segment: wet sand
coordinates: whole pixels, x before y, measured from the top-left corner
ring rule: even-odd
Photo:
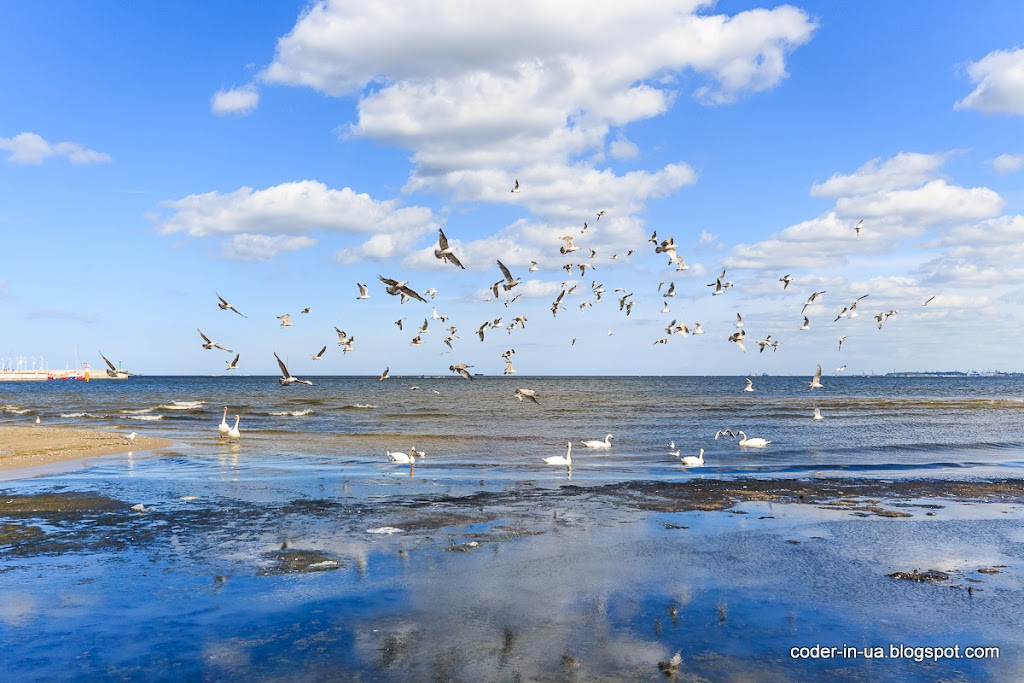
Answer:
[[[0,471],[34,468],[55,463],[132,451],[145,451],[170,446],[172,442],[164,439],[139,435],[130,444],[118,433],[33,426],[18,426],[14,427],[0,427]]]

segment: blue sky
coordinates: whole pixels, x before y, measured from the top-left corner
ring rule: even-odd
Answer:
[[[287,359],[294,374],[445,374],[454,362],[499,375],[508,347],[520,374],[811,374],[816,363],[848,372],[960,368],[1024,370],[1013,340],[1022,315],[1024,274],[1024,56],[1019,31],[1024,11],[1016,2],[952,3],[939,12],[925,3],[827,2],[698,4],[650,0],[602,9],[585,2],[494,4],[492,9],[437,2],[144,4],[54,2],[9,6],[0,25],[0,235],[8,255],[0,264],[0,302],[5,312],[0,357],[44,357],[50,368],[107,355],[145,374],[219,374],[228,354],[201,348],[197,328],[240,355],[240,374],[275,374],[274,350]],[[439,290],[429,305],[387,296],[377,274]],[[500,258],[521,281],[516,302],[486,301]],[[688,270],[678,270],[646,240],[655,229],[660,240],[671,236]],[[438,228],[443,228],[466,271],[433,258]],[[745,322],[747,352],[728,342],[738,312]],[[432,322],[419,347],[409,343],[433,308],[450,320]],[[724,268],[734,286],[718,297],[707,286]],[[671,320],[703,328],[705,335],[666,334]],[[339,353],[335,325],[356,337],[351,354]],[[619,311],[617,286],[634,293],[632,315]],[[811,329],[799,330],[805,298],[826,291],[807,311]],[[556,319],[549,310],[558,292],[574,285]],[[566,263],[594,265],[583,278],[560,269]],[[249,317],[217,309],[218,292]],[[863,294],[857,318],[834,318]],[[770,335],[782,345],[761,354],[755,342]],[[356,301],[357,282],[370,283],[371,300]],[[451,353],[442,341],[450,324],[458,328]],[[505,330],[516,314],[527,317],[526,329]],[[558,253],[568,232],[580,251]],[[676,282],[676,296],[664,299],[660,283]],[[501,316],[480,343],[476,328]],[[874,315],[899,310],[878,329]],[[594,281],[605,286],[602,302],[591,292]],[[292,314],[293,327],[278,326],[282,313]],[[327,343],[323,361],[308,359]]]

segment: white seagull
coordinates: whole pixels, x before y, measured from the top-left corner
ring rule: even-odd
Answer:
[[[808,384],[808,389],[812,390],[816,388],[823,388],[823,386],[820,382],[822,372],[821,367],[819,362],[816,368],[815,374],[812,379]]]
[[[359,290],[359,296],[356,296],[357,300],[362,299],[367,299],[371,297],[368,291],[368,285],[361,283],[356,283]]]
[[[204,341],[203,348],[209,350],[216,348],[223,350],[229,353],[233,351],[222,346],[217,343],[210,340],[202,331],[197,328],[197,330]]]
[[[237,364],[240,358],[240,354],[236,354],[235,358],[231,361],[225,361],[227,365],[226,370],[227,371],[233,370],[237,369]]]
[[[284,363],[274,351],[274,355],[277,360],[280,369],[282,373],[282,378],[279,378],[279,384],[282,386],[288,386],[295,383],[302,384],[309,386],[313,385],[312,381],[299,379],[291,375]]]
[[[317,361],[321,360],[323,356],[325,353],[327,347],[326,345],[315,355],[311,356],[311,360]]]
[[[439,248],[434,250],[434,254],[437,259],[452,263],[462,269],[466,269],[454,254],[442,229],[439,229]]]
[[[219,300],[218,307],[222,310],[230,310],[235,312],[243,317],[247,317],[239,311],[222,297],[218,293],[217,296]]]
[[[525,397],[538,405],[539,403],[536,390],[517,388],[515,391],[514,395],[521,403]]]
[[[753,383],[751,379],[750,378],[746,378],[746,387],[742,390],[745,392],[754,392]]]
[[[824,419],[818,407],[815,407],[814,410],[813,418],[811,418],[815,421]]]

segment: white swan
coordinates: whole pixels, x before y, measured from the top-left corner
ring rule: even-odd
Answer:
[[[553,465],[563,465],[571,468],[572,463],[571,454],[571,442],[567,442],[567,452],[565,456],[552,456],[544,458],[543,460],[546,464]]]
[[[233,427],[231,427],[227,433],[228,438],[236,440],[240,438],[240,432],[238,428],[240,418],[238,414],[235,417],[235,422]]]
[[[606,449],[611,447],[611,442],[609,441],[613,438],[613,434],[607,434],[604,440],[585,440],[581,442],[584,447],[594,449],[604,448]]]
[[[225,437],[229,433],[230,427],[227,422],[226,417],[228,409],[229,408],[225,407],[223,416],[222,421],[218,427],[218,431],[221,438]]]
[[[824,417],[821,413],[819,408],[815,406],[814,411],[813,420],[820,420],[824,419]]]
[[[742,436],[738,443],[742,447],[750,447],[761,448],[766,446],[772,442],[761,437],[748,438],[744,431],[739,431],[737,435]]]
[[[700,448],[698,456],[686,456],[681,459],[683,466],[700,466],[704,465],[704,449]]]
[[[410,453],[398,452],[393,452],[386,450],[386,453],[389,459],[393,462],[405,464],[415,464],[415,450],[411,449]]]

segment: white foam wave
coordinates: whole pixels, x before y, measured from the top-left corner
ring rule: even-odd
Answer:
[[[30,412],[30,409],[26,409],[12,404],[6,404],[0,407],[0,411],[11,414],[21,415]]]
[[[354,404],[352,405],[346,406],[350,408],[365,409],[374,409],[379,407],[378,405],[368,404]]]
[[[74,413],[61,413],[59,416],[62,418],[95,418],[99,416],[84,412],[76,412]]]
[[[143,421],[154,421],[163,419],[162,415],[157,414],[155,415],[126,415],[125,418],[127,419]]]
[[[135,410],[125,409],[119,410],[119,413],[124,414],[144,414],[152,412],[156,409],[154,408],[146,408],[144,409],[139,409]]]
[[[272,416],[288,416],[299,417],[306,416],[310,415],[314,413],[313,409],[306,409],[298,411],[280,411],[268,413]]]
[[[193,410],[198,409],[205,405],[206,401],[199,400],[201,401],[172,401],[167,404],[159,406],[161,409],[174,410]]]
[[[391,535],[395,533],[401,533],[403,530],[399,528],[390,526],[381,527],[368,529],[367,528],[366,533],[373,534],[382,534]]]

